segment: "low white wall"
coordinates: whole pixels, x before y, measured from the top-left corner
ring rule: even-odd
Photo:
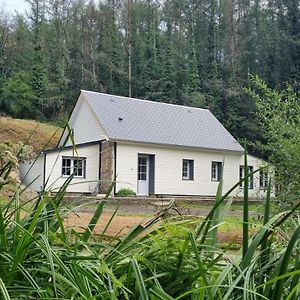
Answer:
[[[19,166],[20,178],[23,184],[31,189],[35,191],[41,191],[43,186],[43,182],[44,160],[44,155],[40,155],[37,159],[32,159],[24,161],[21,162]]]
[[[99,176],[99,144],[95,144],[91,145],[83,146],[77,148],[78,157],[86,157],[86,174],[85,178],[74,178],[70,184],[67,189],[68,192],[74,192],[85,193],[94,192],[96,187]],[[62,156],[72,156],[76,157],[77,155],[70,147],[69,149],[65,149],[59,152],[56,151],[47,153],[46,158],[46,183],[47,181],[46,189],[50,189],[55,192],[62,186],[67,179],[66,177],[62,177]]]
[[[137,162],[139,153],[155,155],[155,194],[193,195],[215,195],[218,187],[218,182],[211,181],[211,165],[212,161],[224,161],[224,193],[239,181],[239,166],[243,164],[243,154],[233,153],[202,151],[192,149],[171,147],[165,147],[149,145],[137,144],[117,143],[117,167],[116,171],[117,177],[116,191],[122,188],[130,188],[137,193]],[[194,180],[182,180],[182,159],[187,159],[194,160]],[[255,178],[255,189],[249,191],[250,196],[256,196],[258,192],[265,193],[259,190],[259,174]],[[249,165],[255,164],[254,170],[259,164],[260,160],[249,155]],[[232,195],[242,195],[239,187]]]

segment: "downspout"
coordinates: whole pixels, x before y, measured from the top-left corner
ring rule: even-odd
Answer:
[[[47,155],[45,151],[44,155],[44,159],[43,174],[43,184],[42,189],[44,192],[46,188],[45,184],[46,172],[46,155]]]
[[[98,186],[98,193],[100,193],[101,187],[101,171],[102,155],[102,141],[100,141],[99,146],[99,170],[98,181],[99,179]]]
[[[114,142],[114,166],[113,175],[113,179],[115,182],[113,192],[113,196],[115,196],[116,192],[116,176],[117,176],[116,172],[117,162],[116,163],[117,159],[117,144],[118,143]]]

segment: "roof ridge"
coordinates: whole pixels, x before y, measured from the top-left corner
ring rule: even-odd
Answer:
[[[140,101],[147,102],[155,104],[159,104],[164,105],[174,106],[182,108],[194,109],[198,110],[202,110],[210,112],[210,110],[209,109],[196,107],[183,105],[168,103],[164,102],[160,102],[151,100],[143,99],[136,98],[123,96],[115,95],[104,93],[92,91],[85,90],[81,90],[81,92],[93,93],[96,94],[108,96],[117,98],[121,98],[130,99],[136,101]]]

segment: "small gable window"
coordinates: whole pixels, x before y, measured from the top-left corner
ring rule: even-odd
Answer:
[[[239,171],[239,180],[242,180],[244,178],[245,174],[245,170],[244,166],[240,166]],[[254,183],[253,174],[249,177],[249,189],[253,189]],[[248,166],[248,170],[249,174],[253,172],[253,166]],[[244,186],[244,182],[240,182],[240,188],[243,188]]]
[[[217,182],[221,180],[222,172],[222,162],[219,162],[213,161],[211,167],[211,179],[212,181],[216,181]]]
[[[85,178],[86,168],[86,158],[80,157],[82,158],[76,157],[62,157],[62,176],[65,177],[69,176],[73,174],[75,178]]]
[[[183,159],[182,164],[182,179],[185,180],[194,180],[194,160],[191,160]]]

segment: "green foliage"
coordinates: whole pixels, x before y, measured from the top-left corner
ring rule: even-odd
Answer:
[[[126,188],[122,188],[124,189],[120,189],[116,194],[116,196],[121,197],[125,197],[136,196],[136,194],[132,189]]]
[[[276,184],[279,189],[279,196],[281,200],[281,204],[284,209],[286,205],[293,205],[294,199],[298,199],[300,195],[300,185],[299,187],[300,178],[299,170],[300,160],[299,154],[300,148],[300,113],[299,94],[294,90],[292,86],[288,86],[285,90],[281,91],[272,89],[263,81],[257,77],[253,77],[253,81],[255,85],[255,89],[247,91],[254,98],[258,109],[257,114],[264,132],[265,140],[265,144],[260,146],[262,151],[268,156],[271,162],[275,166]]]
[[[133,96],[158,101],[209,108],[235,137],[246,138],[251,141],[264,141],[255,116],[256,109],[253,100],[246,95],[243,89],[250,84],[248,73],[258,74],[273,87],[282,88],[285,81],[297,85],[299,81],[299,29],[299,8],[298,1],[266,0],[263,4],[258,1],[241,1],[237,4],[231,1],[188,0],[184,1],[172,0],[165,1],[149,0],[122,1],[102,0],[96,4],[91,1],[58,1],[28,0],[29,10],[26,16],[17,15],[8,17],[4,14],[0,14],[0,90],[14,75],[24,71],[30,73],[30,83],[35,99],[29,102],[19,100],[18,104],[25,103],[20,109],[10,109],[10,106],[2,105],[2,110],[8,114],[20,117],[33,117],[49,120],[62,119],[68,116],[81,88],[121,95],[128,96],[129,86]],[[12,99],[19,99],[18,89]],[[131,75],[129,81],[129,68]]]
[[[33,149],[31,146],[25,145],[21,142],[17,144],[5,143],[0,143],[0,189],[2,189],[4,185],[8,185],[8,184],[12,183],[16,184],[16,177],[14,180],[11,175],[12,171],[16,171],[20,160],[24,159],[28,159],[32,157],[33,153]]]
[[[31,209],[25,213],[24,206],[19,197],[22,190],[16,187],[16,193],[8,203],[0,207],[0,292],[3,299],[146,299],[208,299],[212,300],[261,299],[298,299],[300,295],[299,278],[300,273],[299,254],[300,221],[295,212],[300,208],[300,202],[289,211],[274,215],[270,211],[270,184],[266,195],[264,221],[244,246],[243,253],[228,254],[215,243],[211,244],[209,232],[218,224],[220,207],[231,193],[242,183],[247,182],[245,177],[222,196],[221,184],[214,206],[205,219],[201,218],[184,219],[176,218],[161,220],[167,210],[158,214],[152,219],[135,227],[123,238],[111,237],[106,235],[111,219],[100,234],[95,232],[95,226],[102,217],[105,201],[100,202],[85,230],[81,233],[65,227],[64,220],[71,211],[61,205],[67,188],[72,181],[72,175],[53,197],[50,191],[43,190],[31,203]],[[247,203],[244,202],[245,215],[242,222],[249,221]],[[251,174],[246,174],[248,178],[260,170],[256,170]],[[249,234],[247,231],[242,238],[247,239]],[[1,165],[0,172],[4,172]],[[246,190],[249,185],[244,184]]]
[[[17,15],[15,20],[15,24],[13,26],[14,29],[13,34],[13,38],[16,42],[16,46],[11,54],[13,58],[11,69],[12,69],[12,73],[16,73],[22,71],[31,72],[32,69],[33,57],[32,53],[33,45],[31,37],[31,31],[27,24],[27,20],[21,15]]]
[[[43,57],[42,53],[41,46],[37,45],[34,49],[34,63],[32,73],[32,89],[37,101],[42,101],[45,95],[46,89],[45,84],[46,86],[45,79],[45,73],[43,61]]]
[[[31,77],[30,73],[24,71],[20,71],[22,72],[17,73],[7,80],[2,89],[2,100],[0,103],[1,107],[10,113],[12,116],[24,118],[36,118],[36,109],[33,104],[33,100],[34,96],[33,91],[31,85]]]

